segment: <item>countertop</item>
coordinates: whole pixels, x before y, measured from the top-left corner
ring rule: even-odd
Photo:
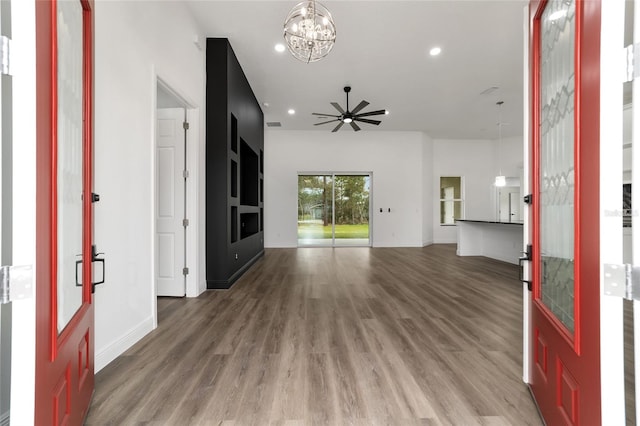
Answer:
[[[481,223],[494,224],[515,225],[523,225],[523,221],[517,221],[507,222],[491,220],[484,220],[464,219],[457,219],[456,222],[464,222]]]

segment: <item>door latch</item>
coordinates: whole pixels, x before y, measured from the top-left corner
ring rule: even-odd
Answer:
[[[519,267],[519,280],[524,283],[527,283],[527,287],[529,291],[532,291],[532,282],[524,279],[524,272],[523,261],[532,261],[532,245],[528,244],[525,251],[521,252],[524,256],[519,257],[518,261]]]
[[[102,265],[102,276],[101,280],[92,283],[92,293],[95,293],[95,286],[105,283],[105,259],[97,256],[105,255],[102,253],[97,253],[96,245],[92,245],[91,259],[92,263],[98,263]],[[76,260],[76,286],[80,287],[83,285],[81,279],[82,273],[78,274],[78,266],[82,264],[82,260]]]

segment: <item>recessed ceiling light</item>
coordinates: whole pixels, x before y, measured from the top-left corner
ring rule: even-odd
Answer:
[[[268,107],[271,105],[267,102],[263,102],[262,104],[264,107]]]
[[[279,43],[275,45],[275,50],[278,52],[284,52],[285,50],[285,46],[283,44]]]
[[[440,47],[433,47],[429,52],[431,56],[436,56],[440,54],[442,50]]]
[[[291,115],[295,114],[295,110],[293,109],[289,109],[288,112],[289,115]]]

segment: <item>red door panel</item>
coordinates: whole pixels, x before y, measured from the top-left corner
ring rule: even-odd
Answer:
[[[66,16],[55,0],[46,1],[36,0],[37,143],[36,224],[37,247],[36,256],[37,271],[36,276],[36,392],[35,425],[79,425],[83,422],[94,389],[94,311],[91,282],[92,204],[93,82],[93,0],[85,0],[61,5],[75,7],[76,27]],[[70,258],[61,247],[67,247],[68,235],[66,229],[74,226],[77,230],[76,248]],[[58,110],[66,103],[76,118],[75,133],[66,131],[70,126],[67,111]],[[74,62],[77,73],[63,76],[70,67],[67,62]],[[63,206],[69,193],[76,210]],[[68,179],[69,171],[75,165],[76,181]],[[68,88],[65,81],[77,82],[73,89]],[[59,35],[66,40],[59,44]]]
[[[532,392],[548,425],[599,424],[601,417],[600,390],[599,211],[599,140],[600,0],[553,1],[530,2],[530,24],[532,108],[533,255],[532,358]]]

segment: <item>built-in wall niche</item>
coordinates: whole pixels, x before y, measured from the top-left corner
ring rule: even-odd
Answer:
[[[264,173],[264,155],[263,150],[260,150],[260,167],[259,169],[260,173]]]
[[[238,177],[237,162],[233,160],[231,160],[231,174],[230,178],[231,186],[231,197],[237,197],[238,187]]]
[[[237,206],[231,206],[231,236],[230,234],[231,243],[235,243],[238,239],[238,213]]]
[[[231,116],[231,149],[234,153],[238,154],[238,124],[237,119],[232,113]]]
[[[263,231],[264,229],[264,217],[263,208],[260,208],[260,231]]]
[[[240,137],[240,204],[250,206],[258,206],[259,193],[258,182],[258,156],[248,144]]]
[[[258,213],[241,213],[240,216],[241,228],[240,233],[241,239],[246,238],[259,232],[259,217]]]

